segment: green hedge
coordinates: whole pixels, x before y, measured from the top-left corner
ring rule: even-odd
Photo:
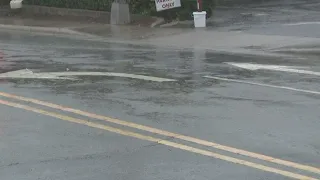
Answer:
[[[154,1],[146,0],[137,0],[135,1],[131,1],[131,12],[134,13],[146,15],[159,16],[164,18],[169,21],[174,19],[185,20],[192,19],[192,13],[197,10],[197,1],[195,0],[181,0],[181,8],[176,8],[164,11],[158,12],[156,11],[155,7],[155,3]],[[206,17],[210,17],[212,14],[212,9],[214,8],[215,4],[215,0],[203,0],[203,6],[205,11],[207,11],[208,16]]]
[[[102,11],[110,11],[112,0],[24,0],[24,2],[25,4],[36,5],[54,7],[64,8],[81,9],[93,10]]]
[[[10,5],[8,4],[10,4],[10,0],[0,0],[0,6]]]
[[[192,19],[192,12],[196,11],[196,7],[197,5],[196,0],[181,0],[182,6],[181,8],[176,8],[160,12],[156,12],[155,6],[155,2],[151,0],[131,0],[130,3],[131,12],[137,14],[156,16],[162,17],[169,21],[176,19],[184,20],[188,19]],[[82,9],[94,10],[103,11],[110,11],[112,2],[114,0],[24,0],[24,4],[36,5],[65,8]],[[212,13],[212,9],[214,6],[216,0],[203,0],[204,4],[203,7],[207,12],[209,18]]]

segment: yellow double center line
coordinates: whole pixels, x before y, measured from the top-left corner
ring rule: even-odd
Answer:
[[[298,163],[287,161],[264,155],[243,150],[199,139],[192,137],[174,133],[150,127],[121,120],[86,112],[71,108],[34,99],[14,95],[2,92],[0,92],[0,96],[35,104],[51,108],[84,116],[112,123],[137,129],[156,134],[186,141],[226,151],[237,154],[246,156],[257,159],[306,171],[317,174],[320,174],[320,168],[304,165]],[[261,170],[278,174],[295,179],[308,180],[318,180],[318,179],[287,171],[282,170],[251,162],[223,155],[209,151],[169,141],[162,139],[144,135],[137,133],[112,127],[105,125],[88,121],[52,112],[47,111],[29,106],[4,100],[0,100],[0,104],[1,104],[49,116],[70,122],[85,125],[91,127],[100,129],[119,134],[164,145],[191,152],[215,158]]]

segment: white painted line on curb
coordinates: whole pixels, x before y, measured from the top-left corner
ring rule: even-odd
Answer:
[[[73,30],[67,28],[51,27],[30,26],[16,25],[4,24],[0,24],[0,29],[3,30],[5,29],[10,30],[16,30],[34,32],[51,33],[56,34],[77,35],[87,37],[97,37],[97,36],[86,33],[84,33]]]
[[[299,23],[294,23],[284,24],[284,26],[292,26],[307,25],[320,25],[320,22],[297,22]]]
[[[246,84],[259,86],[266,87],[281,89],[289,90],[292,91],[305,93],[310,94],[320,95],[320,92],[316,91],[300,89],[290,87],[282,86],[271,85],[269,84],[257,83],[248,81],[238,80],[226,78],[219,77],[213,76],[202,76],[205,78],[213,79],[223,81],[233,82],[237,83],[241,83]]]
[[[54,79],[59,80],[63,79],[68,80],[76,80],[78,79],[71,77],[74,76],[101,76],[118,77],[136,79],[151,81],[160,82],[172,82],[177,80],[172,79],[162,78],[150,76],[131,74],[123,73],[103,72],[72,72],[68,71],[64,72],[47,72],[35,73],[31,70],[25,69],[26,70],[21,70],[13,71],[1,74],[0,75],[0,79]]]
[[[305,74],[309,75],[320,76],[320,72],[316,72],[307,70],[298,69],[298,68],[302,68],[304,67],[288,66],[273,65],[261,64],[243,63],[226,62],[226,64],[228,64],[236,67],[245,69],[250,70],[257,70],[262,69],[269,70],[286,72],[293,73]]]

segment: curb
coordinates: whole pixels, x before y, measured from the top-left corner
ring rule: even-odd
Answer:
[[[94,35],[83,33],[66,28],[47,27],[33,26],[28,26],[14,25],[0,24],[0,29],[24,31],[34,32],[38,32],[56,34],[61,34],[74,35],[78,35],[90,37],[95,37]]]
[[[291,48],[289,49],[285,49],[273,50],[273,52],[278,53],[292,54],[296,54],[311,55],[319,55],[320,53],[320,48],[307,48],[301,49],[295,48]]]
[[[173,27],[179,24],[179,21],[174,21],[170,23],[166,23],[159,26],[162,28],[171,27]]]
[[[158,16],[156,21],[155,19],[155,23],[154,21],[150,26],[151,28],[160,27],[161,27],[162,23],[163,25],[165,21],[164,18],[158,18]]]
[[[0,30],[4,29],[5,30],[10,30],[23,31],[32,33],[35,32],[47,34],[71,35],[73,36],[69,38],[75,37],[79,37],[80,36],[85,39],[84,40],[104,42],[111,43],[109,42],[116,43],[124,44],[141,45],[147,45],[164,47],[168,47],[167,45],[161,44],[154,44],[144,41],[137,41],[139,42],[134,41],[118,40],[106,39],[103,37],[76,31],[66,28],[43,27],[35,26],[28,26],[12,25],[0,24]],[[218,53],[232,54],[234,55],[238,54],[245,55],[258,56],[271,57],[275,57],[292,58],[292,56],[290,55],[286,55],[264,51],[258,51],[242,49],[235,49],[231,50],[227,48],[219,47],[214,48],[200,47],[183,47],[172,45],[169,47],[180,50],[185,50],[190,48],[195,49],[200,49]]]

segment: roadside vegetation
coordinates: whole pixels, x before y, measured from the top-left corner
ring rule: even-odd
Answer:
[[[4,6],[9,5],[10,1],[11,0],[0,0],[0,6]]]
[[[166,18],[164,19],[168,21],[177,20],[187,20],[192,19],[192,12],[196,11],[197,7],[197,0],[181,0],[182,7],[160,12],[157,12],[155,8],[155,2],[152,0],[131,0],[130,3],[131,13],[144,15],[149,16],[156,16]],[[101,11],[110,11],[113,0],[24,0],[25,4],[33,5],[37,5],[62,8],[83,9]],[[206,12],[207,10],[208,17],[212,16],[212,11],[215,5],[215,0],[203,0],[203,7]]]

